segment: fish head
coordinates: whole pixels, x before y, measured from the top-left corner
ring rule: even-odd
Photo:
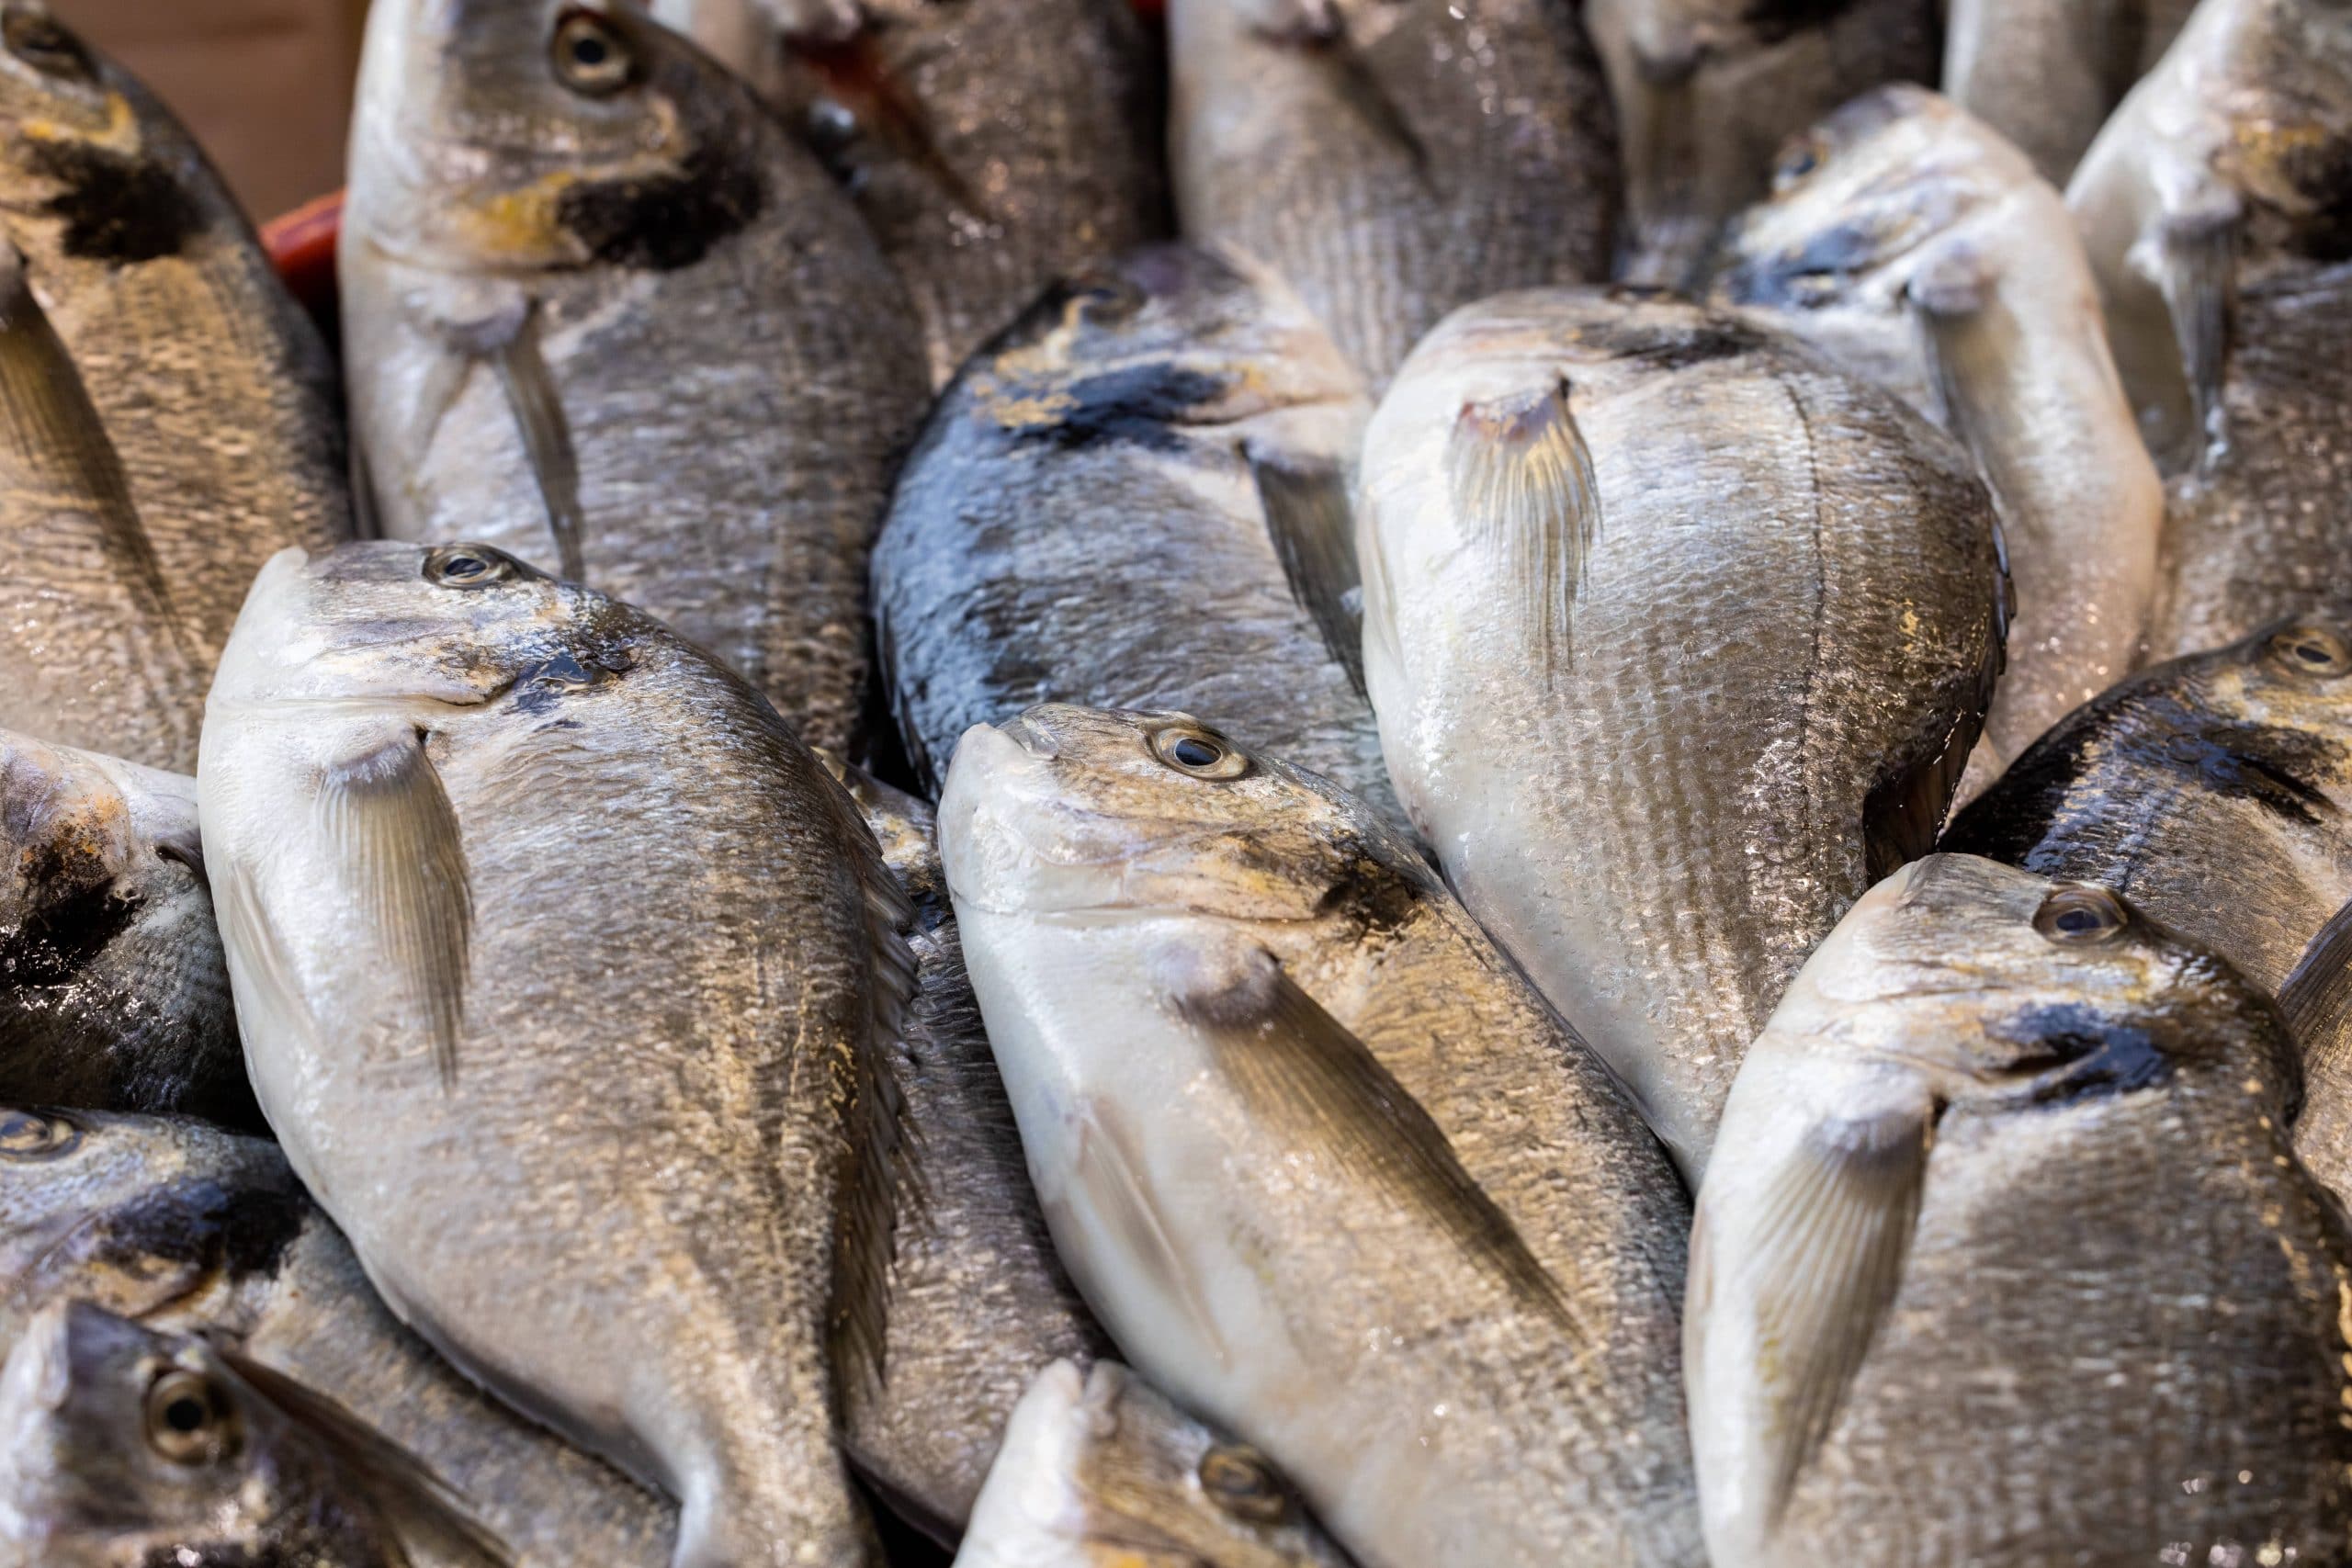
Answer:
[[[2316,615],[2285,617],[2223,649],[2184,658],[2147,671],[2134,682],[2163,705],[2168,728],[2181,731],[2172,761],[2195,761],[2207,784],[2225,793],[2249,796],[2286,816],[2306,822],[2352,810],[2352,626]],[[2183,756],[2178,749],[2195,744],[2194,755]]]
[[[1355,402],[1364,397],[1362,379],[1290,287],[1253,262],[1224,250],[1166,243],[1138,249],[1054,284],[1026,312],[978,354],[960,378],[979,413],[1018,440],[1050,436],[1059,446],[1088,440],[1152,439],[1151,432],[1171,426],[1220,426],[1284,408]]]
[[[453,271],[516,274],[606,265],[656,272],[691,264],[756,220],[768,199],[763,163],[786,152],[745,87],[696,49],[623,0],[387,0],[371,7],[355,116],[346,222],[362,241],[417,265]]]
[[[1807,963],[1770,1029],[1807,1037],[1807,1049],[1850,1062],[1874,1062],[1916,1081],[1937,1104],[1988,1113],[2035,1112],[2089,1102],[2170,1095],[2193,1083],[2222,1083],[2230,1094],[2256,1094],[2283,1126],[2301,1096],[2300,1063],[2291,1037],[2267,996],[2222,960],[2147,918],[2122,897],[2102,886],[2056,882],[1971,855],[1939,854],[1909,864],[1866,893]]]
[[[83,1111],[0,1108],[0,1348],[12,1341],[43,1303],[59,1299],[83,1299],[140,1321],[242,1327],[240,1287],[269,1279],[312,1215],[310,1204],[276,1145],[194,1121]]]
[[[1366,865],[1413,861],[1368,808],[1318,777],[1256,754],[1207,724],[1184,714],[1125,712],[1043,704],[999,726],[975,726],[960,738],[938,808],[941,853],[956,905],[1026,914],[1203,913],[1238,919],[1304,919],[1324,913],[1335,889],[1355,885]]]
[[[257,575],[220,660],[209,698],[212,707],[285,703],[468,707],[491,703],[529,680],[575,686],[595,683],[628,667],[638,617],[597,592],[563,583],[492,547],[467,544],[429,546],[368,540],[313,556],[293,547],[273,556]]]

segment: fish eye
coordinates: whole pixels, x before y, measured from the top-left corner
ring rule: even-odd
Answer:
[[[2072,884],[2053,889],[2034,915],[2034,928],[2051,942],[2066,945],[2086,946],[2105,942],[2122,931],[2129,924],[2129,914],[2115,896],[2100,887]]]
[[[569,11],[559,19],[552,39],[553,66],[558,79],[573,91],[591,96],[609,96],[631,85],[637,75],[637,61],[626,39],[608,18],[590,10]]]
[[[80,1141],[80,1129],[63,1119],[24,1111],[0,1111],[0,1158],[27,1161],[44,1160],[57,1157],[72,1150]]]
[[[1291,1508],[1288,1493],[1264,1457],[1245,1445],[1222,1443],[1210,1446],[1198,1463],[1197,1477],[1205,1494],[1226,1513],[1255,1524],[1282,1523]]]
[[[2272,635],[2267,649],[2274,661],[2291,673],[2319,677],[2337,677],[2352,670],[2352,651],[2342,637],[2324,626],[2297,623]]]
[[[1163,763],[1180,772],[1199,778],[1219,781],[1237,779],[1248,771],[1248,757],[1237,748],[1205,729],[1182,725],[1160,729],[1151,736],[1151,750]]]
[[[219,1462],[232,1456],[241,1444],[237,1418],[225,1392],[213,1378],[176,1366],[164,1371],[149,1387],[143,1409],[147,1443],[160,1457],[174,1464],[191,1467]]]
[[[40,71],[55,75],[84,76],[91,73],[90,61],[76,37],[52,17],[40,11],[12,10],[0,19],[0,39],[9,51]]]
[[[1804,138],[1782,152],[1772,169],[1771,181],[1773,190],[1780,190],[1807,176],[1818,167],[1821,161],[1819,149],[1812,138]]]
[[[465,589],[481,588],[515,576],[516,563],[502,551],[480,545],[456,545],[437,547],[426,556],[422,571],[427,581],[440,586]]]
[[[1143,290],[1125,276],[1108,268],[1092,268],[1071,278],[1069,285],[1073,301],[1088,320],[1107,324],[1129,320],[1143,309],[1147,299]]]

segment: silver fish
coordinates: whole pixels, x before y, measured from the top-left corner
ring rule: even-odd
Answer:
[[[408,540],[475,537],[646,606],[761,688],[809,741],[842,749],[855,739],[865,663],[865,563],[899,453],[927,397],[919,326],[857,214],[818,164],[723,69],[633,10],[551,0],[387,0],[371,10],[354,128],[340,265],[350,402],[382,534]]]
[[[276,1145],[184,1119],[0,1110],[0,1357],[48,1303],[84,1300],[153,1329],[200,1336],[285,1373],[417,1457],[503,1545],[520,1568],[570,1568],[585,1562],[619,1568],[658,1568],[668,1561],[677,1517],[673,1506],[483,1393],[394,1319],[378,1299],[344,1237],[308,1199]]]
[[[1942,79],[1942,90],[2028,155],[2044,178],[2062,187],[2106,120],[2135,83],[2157,63],[2194,8],[2192,0],[1951,0]]]
[[[1770,199],[1751,209],[1731,231],[1713,295],[1806,340],[1853,371],[1903,395],[1967,444],[2000,516],[2016,596],[2007,661],[1961,798],[1971,798],[2045,729],[2132,669],[2156,588],[2164,489],[2123,396],[2107,344],[2098,296],[2060,197],[2016,150],[1979,121],[1926,88],[1894,84],[1859,96],[1782,152]]]
[[[1619,1075],[1694,1184],[1741,1053],[1806,954],[1874,878],[1930,848],[2000,668],[2003,590],[1992,512],[1961,450],[1891,395],[1844,376],[1787,338],[1686,304],[1555,290],[1505,296],[1458,313],[1422,344],[1373,418],[1359,508],[1368,684],[1397,791],[1464,903]]]
[[[0,731],[0,1100],[130,1111],[180,1111],[253,1127],[260,1121],[245,1077],[200,849],[195,780]]]
[[[2351,1521],[2352,1247],[2338,1209],[2288,1149],[2298,1079],[2290,1040],[2267,998],[2233,971],[2096,887],[2061,884],[1968,856],[1939,855],[1905,868],[1865,896],[1814,956],[1749,1052],[1725,1112],[1694,1228],[1685,1362],[1713,1561],[1764,1568],[1852,1562],[1886,1567],[2339,1562]]]
[[[1128,4],[1079,0],[652,0],[653,16],[695,40],[748,81],[819,155],[851,196],[911,295],[922,321],[933,386],[944,386],[967,355],[1059,276],[1159,236],[1165,227],[1154,52]]]
[[[8,1568],[159,1568],[163,1564],[298,1563],[306,1568],[411,1568],[411,1542],[424,1549],[426,1562],[505,1568],[507,1554],[412,1456],[280,1372],[199,1339],[160,1334],[85,1303],[57,1303],[37,1314],[16,1342],[0,1374],[0,1563]]]
[[[1040,1372],[1015,1410],[955,1568],[1346,1568],[1345,1560],[1302,1514],[1285,1482],[1254,1449],[1220,1438],[1116,1362],[1099,1362],[1088,1371],[1063,1360]]]
[[[1259,265],[1228,253],[1164,246],[1140,251],[1059,287],[967,366],[938,407],[901,480],[875,557],[876,615],[890,690],[910,755],[933,788],[960,734],[1041,701],[1189,709],[1394,811],[1362,689],[1348,491],[1366,406],[1360,380],[1294,294]]]
[[[682,1504],[676,1568],[871,1563],[874,1549],[836,1449],[837,1380],[878,1375],[899,1134],[888,1061],[910,979],[900,896],[849,798],[751,687],[637,609],[548,578],[487,547],[381,543],[275,558],[257,580],[209,697],[199,797],[209,866],[255,1089],[301,1179],[345,1232],[391,1309],[485,1385]],[[622,905],[602,891],[620,863],[643,898]]]
[[[1603,1070],[1454,902],[1409,844],[1363,803],[1189,718],[1046,705],[963,738],[940,807],[941,849],[974,983],[1058,1252],[1129,1362],[1188,1408],[1257,1447],[1294,1479],[1316,1517],[1364,1568],[1610,1562],[1649,1568],[1701,1562],[1674,1351],[1687,1210],[1670,1165]]]
[[[1605,276],[1614,235],[1619,187],[1615,136],[1598,62],[1577,6],[1562,0],[1170,0],[1168,17],[1171,77],[1170,150],[1182,232],[1195,243],[1230,244],[1268,263],[1292,284],[1375,389],[1385,385],[1417,339],[1451,309],[1504,288],[1589,281]]]

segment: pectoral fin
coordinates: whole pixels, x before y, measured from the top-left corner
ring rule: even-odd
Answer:
[[[2352,1026],[2352,903],[2346,904],[2312,937],[2292,971],[2278,988],[2277,999],[2287,1021],[2295,1033],[2314,1076],[2340,1076],[2352,1071],[2352,1062],[2347,1057],[2347,1026]]]
[[[561,397],[540,348],[539,318],[535,309],[492,353],[492,360],[537,486],[558,553],[560,577],[576,583],[585,580],[582,515],[577,459]]]
[[[2203,472],[2224,440],[2222,402],[2243,209],[2235,191],[2202,171],[2167,190],[2151,239],[2156,282],[2165,303],[2181,357],[2196,422],[2199,471]]]
[[[1141,1270],[1155,1295],[1176,1307],[1221,1364],[1229,1364],[1230,1353],[1193,1273],[1176,1246],[1174,1230],[1162,1216],[1143,1176],[1141,1162],[1131,1134],[1109,1107],[1097,1105],[1082,1111],[1075,1134],[1074,1177],[1129,1260]]]
[[[1245,452],[1272,541],[1295,601],[1312,616],[1332,658],[1345,671],[1359,696],[1365,692],[1360,615],[1349,608],[1350,592],[1360,587],[1345,468],[1329,459],[1304,459],[1250,450]]]
[[[1965,444],[2003,509],[2018,504],[2023,476],[2014,471],[2013,458],[2025,434],[2026,405],[2018,396],[2021,364],[2018,323],[1999,299],[1991,261],[1971,243],[1945,242],[1923,258],[1909,283],[1906,294],[1919,325],[1930,373],[1952,432]]]
[[[1444,461],[1454,512],[1474,540],[1500,561],[1532,650],[1548,671],[1554,660],[1572,660],[1571,618],[1589,554],[1599,534],[1602,514],[1592,457],[1570,410],[1570,385],[1562,379],[1532,391],[1464,405],[1457,418]]]

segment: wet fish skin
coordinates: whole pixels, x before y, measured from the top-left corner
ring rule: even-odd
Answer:
[[[959,1568],[1345,1568],[1345,1561],[1302,1513],[1285,1483],[1262,1456],[1193,1420],[1119,1363],[1103,1361],[1086,1371],[1062,1360],[1040,1371],[1014,1413],[1012,1427],[956,1561]]]
[[[2338,1554],[2352,1511],[2346,1478],[2352,1437],[2341,1420],[2352,1275],[2341,1212],[2288,1150],[2297,1075],[2290,1035],[2256,986],[2108,894],[1953,854],[1908,865],[1861,900],[1810,962],[1742,1066],[1698,1207],[1686,1338],[1694,1440],[1713,1560],[1773,1568],[1847,1556],[1891,1567],[2227,1558],[2325,1561]]]
[[[817,5],[769,4],[764,0],[655,0],[652,12],[752,84],[848,191],[910,291],[923,322],[933,385],[943,388],[965,359],[1058,276],[1164,234],[1166,204],[1156,123],[1160,118],[1155,54],[1131,8],[1085,0],[848,0]]]
[[[2158,62],[2194,7],[2186,0],[1953,0],[1946,30],[1941,89],[2029,156],[2044,178],[2062,188],[2104,123],[2134,84]]]
[[[317,1568],[409,1568],[408,1538],[447,1546],[467,1568],[503,1568],[509,1560],[412,1458],[277,1373],[198,1338],[159,1334],[85,1303],[58,1302],[33,1316],[0,1370],[0,1561],[19,1568],[141,1568],[162,1562],[299,1562]]]
[[[1615,274],[1627,282],[1694,291],[1703,281],[1723,225],[1744,206],[1764,195],[1775,155],[1783,143],[1864,89],[1892,81],[1934,82],[1939,52],[1942,22],[1937,7],[1921,0],[1778,0],[1759,6],[1738,0],[1595,0],[1588,22],[1605,71],[1624,148],[1627,214]]]
[[[2220,405],[2233,359],[2263,327],[2233,320],[2233,297],[2262,283],[2352,257],[2352,21],[2336,7],[2302,0],[2232,0],[2198,7],[2161,62],[2132,91],[2086,152],[2068,186],[2067,199],[2101,290],[2119,368],[2151,445],[2167,471],[2199,469],[2232,440]]]
[[[1363,803],[1180,715],[1114,714],[1049,704],[963,739],[940,807],[941,849],[974,983],[1058,1253],[1126,1359],[1159,1388],[1271,1457],[1333,1536],[1365,1568],[1436,1562],[1698,1562],[1674,1351],[1686,1211],[1668,1163],[1604,1072],[1455,904],[1409,844]]]
[[[194,780],[0,730],[0,1100],[130,1111],[179,1111],[252,1128],[260,1126],[234,1028],[228,982],[204,876]]]
[[[1960,798],[1971,798],[2050,726],[2132,668],[2157,583],[2164,489],[2122,393],[2106,342],[2098,298],[2060,197],[1992,130],[1929,90],[1903,83],[1864,93],[1784,150],[1770,198],[1750,209],[1730,231],[1713,296],[1806,340],[1854,372],[1898,392],[1967,444],[1998,512],[2015,593],[2006,666]]]
[[[908,942],[914,959],[914,996],[906,1012],[899,1077],[903,1120],[922,1157],[907,1167],[899,1197],[882,1381],[856,1380],[844,1391],[843,1441],[854,1462],[901,1515],[919,1520],[935,1537],[953,1540],[967,1520],[1013,1410],[1039,1369],[1066,1359],[1091,1363],[1111,1349],[1054,1253],[963,961],[929,805],[826,757],[859,807],[915,913]]]
[[[1362,383],[1294,293],[1261,266],[1229,252],[1154,246],[1061,285],[971,362],[940,403],[904,472],[875,556],[875,605],[891,699],[918,775],[933,790],[960,734],[1042,701],[1185,708],[1393,809],[1369,711],[1351,677],[1360,636],[1342,600],[1355,575],[1346,515],[1355,450],[1366,410]]]
[[[1182,231],[1194,243],[1228,244],[1261,259],[1291,283],[1376,390],[1386,384],[1415,342],[1451,309],[1502,289],[1595,280],[1606,276],[1620,200],[1616,137],[1597,59],[1577,6],[1553,0],[1171,0],[1168,9],[1171,87],[1170,147]]]
[[[2175,660],[2141,671],[2072,715],[2023,756],[1997,785],[1954,819],[1939,847],[2001,861],[2043,876],[2105,886],[2126,895],[2151,918],[2218,953],[2280,999],[2302,1045],[2304,1096],[2294,1140],[2305,1165],[2339,1192],[2352,1192],[2352,1010],[2342,991],[2352,939],[2337,920],[2352,893],[2352,627],[2310,618],[2287,621],[2227,647]]]
[[[865,670],[865,562],[899,451],[927,397],[920,334],[906,298],[846,197],[741,85],[690,46],[626,6],[603,11],[549,0],[401,0],[372,10],[354,129],[340,271],[353,423],[370,471],[380,533],[407,540],[477,539],[648,607],[746,677],[813,743],[853,748]],[[578,48],[598,62],[551,69],[550,61]]]
[[[1565,289],[1503,296],[1456,314],[1419,349],[1369,426],[1358,519],[1368,683],[1397,792],[1464,902],[1620,1077],[1694,1185],[1740,1055],[1807,953],[1875,876],[1929,848],[1999,669],[2002,584],[1990,506],[1960,450],[1892,396],[1843,375],[1788,338],[1687,303]]]
[[[80,1299],[162,1332],[197,1335],[232,1345],[333,1400],[440,1475],[524,1568],[563,1568],[584,1562],[656,1568],[669,1560],[675,1508],[480,1392],[382,1306],[343,1236],[310,1201],[275,1145],[181,1118],[0,1111],[37,1124],[0,1134],[0,1357],[46,1303]]]
[[[835,1449],[836,1381],[877,1374],[898,1133],[884,1057],[911,979],[896,928],[905,908],[848,797],[752,688],[638,609],[541,575],[491,548],[383,543],[275,559],[257,581],[212,692],[199,793],[208,858],[256,1090],[299,1174],[349,1237],[390,1307],[486,1387],[681,1502],[676,1568],[873,1562],[871,1538]],[[619,858],[650,897],[632,910],[592,896]]]

